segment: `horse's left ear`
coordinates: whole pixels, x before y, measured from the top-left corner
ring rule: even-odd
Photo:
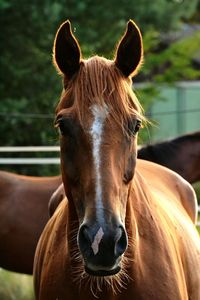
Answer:
[[[139,29],[135,23],[131,20],[127,23],[127,27],[126,31],[124,35],[120,41],[116,51],[115,64],[125,77],[132,75],[132,76],[136,74],[138,70],[141,65],[143,57],[143,49],[142,36]]]
[[[62,24],[58,30],[54,41],[53,55],[54,63],[58,69],[60,71],[69,79],[78,71],[80,66],[81,52],[79,45],[76,39],[71,30],[71,25],[68,19],[67,21]]]

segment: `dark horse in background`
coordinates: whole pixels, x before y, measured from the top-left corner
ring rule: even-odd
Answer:
[[[200,180],[200,131],[197,131],[183,135],[173,139],[158,143],[141,147],[138,151],[138,158],[148,160],[167,167],[179,174],[189,182],[194,183]]]
[[[64,197],[65,193],[62,184],[60,187],[61,181],[61,176],[47,177],[41,177],[23,176],[8,172],[0,171],[0,267],[13,271],[21,273],[32,274],[33,261],[36,246],[41,233],[49,218],[54,212],[58,205]],[[191,183],[195,182],[200,180],[200,131],[184,135],[174,139],[141,147],[138,151],[138,157],[143,159],[152,161],[170,168],[178,173]],[[193,221],[195,218],[195,210],[191,202],[190,206],[187,210]]]
[[[34,277],[36,300],[73,300],[92,300],[97,297],[109,300],[128,300],[132,299],[143,300],[200,300],[200,239],[194,224],[183,206],[184,201],[191,201],[196,205],[195,193],[189,183],[176,173],[155,163],[137,159],[137,133],[144,118],[140,105],[131,88],[131,78],[137,71],[141,65],[143,53],[142,38],[140,31],[133,21],[128,22],[127,29],[119,44],[113,61],[96,56],[86,60],[82,59],[80,47],[72,33],[69,20],[61,25],[56,35],[54,46],[54,59],[57,67],[63,75],[64,90],[56,110],[56,125],[60,131],[61,165],[62,180],[67,198],[61,202],[43,230],[37,246],[34,262]]]

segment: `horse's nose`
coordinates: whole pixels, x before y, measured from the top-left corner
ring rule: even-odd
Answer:
[[[96,270],[107,270],[117,269],[121,256],[125,251],[127,247],[127,235],[123,225],[116,225],[108,228],[112,226],[99,226],[99,224],[95,224],[88,226],[86,223],[80,226],[78,237],[78,244],[86,265]]]
[[[127,236],[124,227],[121,225],[119,226],[114,230],[108,232],[107,228],[105,231],[107,232],[104,232],[103,227],[99,227],[99,228],[100,229],[95,231],[96,226],[94,226],[94,228],[89,227],[85,224],[84,224],[80,227],[79,232],[78,241],[81,252],[89,251],[94,253],[95,256],[99,251],[101,246],[102,250],[103,250],[103,245],[107,245],[112,246],[109,250],[113,250],[113,255],[117,258],[122,255],[125,251],[127,247]]]

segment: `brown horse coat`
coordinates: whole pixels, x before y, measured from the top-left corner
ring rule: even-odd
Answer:
[[[79,251],[72,237],[78,230],[75,225],[71,226],[71,220],[76,219],[76,213],[72,203],[63,200],[54,214],[47,224],[41,236],[36,252],[34,272],[35,277],[36,299],[41,300],[70,300],[74,299],[87,300],[95,299],[94,295],[107,300],[128,300],[132,299],[141,300],[153,299],[158,300],[200,300],[200,240],[197,232],[181,203],[186,199],[195,197],[192,189],[182,178],[169,170],[153,163],[138,160],[136,170],[126,208],[126,228],[129,239],[129,244],[125,254],[127,260],[126,271],[129,277],[125,276],[120,284],[116,276],[110,286],[96,278],[91,284],[88,278],[81,278],[81,272],[82,268],[81,261],[77,260],[76,255]],[[118,289],[117,294],[113,294],[113,289]]]
[[[49,177],[37,177],[17,175],[17,174],[1,171],[0,174],[0,267],[13,271],[28,274],[32,274],[33,264],[35,249],[41,233],[48,220],[48,202],[52,194],[61,182],[61,176]]]

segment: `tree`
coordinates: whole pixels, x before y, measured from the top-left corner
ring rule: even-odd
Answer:
[[[81,45],[84,57],[96,53],[108,57],[112,57],[114,45],[124,31],[126,22],[131,18],[135,20],[148,38],[148,32],[168,31],[179,26],[181,19],[187,20],[195,10],[198,0],[184,1],[175,1],[156,0],[152,1],[146,0],[94,1],[88,0],[61,0],[57,2],[50,0],[36,0],[29,2],[22,0],[15,1],[9,0],[1,0],[0,6],[1,18],[1,34],[0,39],[1,49],[0,66],[1,70],[0,79],[0,91],[1,97],[0,110],[1,122],[0,131],[0,145],[54,145],[57,141],[57,135],[53,127],[53,119],[54,111],[61,89],[61,81],[52,64],[52,47],[55,34],[60,23],[68,18],[72,23],[72,27]],[[150,40],[148,45],[150,53],[156,39]],[[23,172],[28,172],[24,167]],[[147,72],[143,67],[143,72]]]

